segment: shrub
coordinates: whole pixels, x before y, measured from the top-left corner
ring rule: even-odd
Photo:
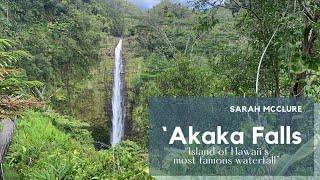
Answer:
[[[70,120],[57,114],[47,113],[43,113],[31,111],[24,113],[24,118],[18,121],[17,130],[5,162],[5,174],[7,179],[72,179],[150,179],[146,169],[146,156],[144,150],[133,142],[125,141],[118,146],[107,150],[96,151],[93,146],[90,134],[86,129],[86,124],[74,120]]]

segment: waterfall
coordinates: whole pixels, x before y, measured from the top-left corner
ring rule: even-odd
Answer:
[[[121,54],[122,46],[122,40],[120,40],[116,48],[115,49],[115,57],[114,78],[113,88],[112,101],[112,127],[111,142],[112,146],[114,146],[119,143],[122,139],[124,134],[124,124],[125,112],[123,96],[123,89],[124,89],[122,73],[123,75],[123,67]]]

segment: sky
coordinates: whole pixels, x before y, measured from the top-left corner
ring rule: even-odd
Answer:
[[[161,0],[127,0],[130,2],[143,9],[149,9],[161,2]]]
[[[161,2],[161,0],[126,0],[128,1],[143,9],[149,9]],[[182,1],[180,2],[185,2],[188,0],[176,0],[177,2]]]

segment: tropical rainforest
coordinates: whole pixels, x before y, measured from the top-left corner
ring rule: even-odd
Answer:
[[[226,96],[249,97],[311,97],[320,103],[320,3],[316,0],[261,1],[257,0],[191,0],[186,4],[164,0],[151,9],[143,10],[124,0],[0,0],[0,119],[16,119],[16,129],[10,146],[3,161],[4,179],[152,179],[148,171],[147,163],[148,127],[148,98],[161,96],[172,97],[222,97]],[[124,141],[114,148],[110,146],[111,119],[112,115],[111,105],[114,59],[114,49],[120,39],[123,39],[123,57],[125,73],[126,121]]]

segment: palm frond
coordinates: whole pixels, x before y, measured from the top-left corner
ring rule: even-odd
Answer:
[[[5,39],[0,39],[0,66],[1,70],[5,70],[11,67],[15,63],[21,59],[26,58],[31,58],[32,56],[28,53],[24,51],[19,50],[15,51],[10,51],[10,50],[13,46],[13,42],[9,40]],[[0,77],[9,72],[6,71],[1,71],[0,73]]]
[[[12,48],[13,42],[7,39],[0,39],[0,50],[3,51],[7,50]]]
[[[0,53],[0,67],[7,67],[11,65],[19,60],[23,58],[31,58],[31,55],[24,51],[20,51],[20,50],[18,51],[1,52]]]

